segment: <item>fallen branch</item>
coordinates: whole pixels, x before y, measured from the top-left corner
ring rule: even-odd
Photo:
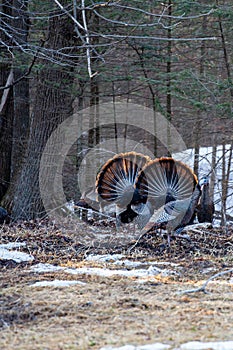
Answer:
[[[208,294],[210,293],[206,291],[206,288],[209,282],[214,279],[218,277],[229,273],[233,273],[233,268],[230,269],[225,271],[223,271],[218,273],[212,276],[208,279],[205,282],[201,287],[191,289],[182,291],[177,294],[189,294],[197,292],[202,292],[206,294]]]

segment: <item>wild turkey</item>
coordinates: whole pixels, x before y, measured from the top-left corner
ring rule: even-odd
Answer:
[[[146,210],[148,214],[147,219],[150,221],[145,226],[142,233],[146,233],[154,227],[161,228],[166,228],[168,232],[168,236],[170,236],[171,232],[185,226],[192,220],[194,213],[200,194],[200,187],[196,176],[192,170],[186,164],[169,157],[162,157],[149,162],[144,166],[137,179],[135,187],[140,197],[148,198],[146,204],[141,203],[132,205],[132,209],[139,214]],[[145,218],[145,216],[139,216],[139,218]]]
[[[3,224],[4,222],[9,223],[10,217],[6,209],[5,209],[1,207],[0,208],[0,224]]]
[[[193,215],[199,199],[201,194],[201,189],[199,184],[196,184],[195,188],[190,198],[180,199],[173,201],[168,202],[158,209],[154,213],[142,231],[142,235],[148,232],[153,228],[162,228],[167,230],[168,240],[168,244],[170,247],[170,237],[172,234],[176,234],[180,233],[185,226],[188,225]]]
[[[202,189],[202,193],[199,202],[197,206],[197,216],[199,223],[208,222],[212,223],[213,219],[214,210],[215,210],[213,201],[210,196],[209,185],[209,181],[207,177],[205,177],[201,180],[203,181]]]
[[[138,191],[134,185],[139,173],[145,164],[150,161],[149,157],[139,153],[133,152],[128,152],[126,153],[121,153],[116,155],[105,163],[98,174],[96,181],[96,189],[101,208],[103,211],[104,206],[108,204],[115,203],[116,207],[116,224],[118,228],[123,223],[131,222],[138,214],[131,209],[131,204],[140,202],[146,203],[146,197],[143,195],[139,196]]]

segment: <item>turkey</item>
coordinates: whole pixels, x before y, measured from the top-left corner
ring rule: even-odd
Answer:
[[[185,164],[170,157],[162,157],[151,161],[144,166],[138,177],[135,185],[136,189],[141,197],[146,197],[153,207],[154,209],[158,209],[168,202],[190,198],[198,181],[196,176],[192,170]]]
[[[196,176],[191,169],[185,164],[170,157],[162,157],[151,161],[145,165],[139,174],[135,186],[139,194],[139,197],[147,198],[146,204],[140,203],[131,207],[137,213],[145,212],[149,215],[138,217],[144,219],[144,222],[139,224],[139,227],[144,227],[146,218],[149,220],[154,211],[160,208],[165,204],[172,201],[190,198],[198,181]]]
[[[97,176],[96,183],[96,191],[98,195],[98,200],[100,203],[101,210],[103,211],[104,206],[113,203],[116,205],[116,226],[119,227],[122,223],[126,223],[130,222],[136,218],[138,214],[132,210],[131,205],[133,203],[146,203],[146,196],[143,194],[139,196],[139,192],[135,187],[135,182],[143,166],[150,161],[149,157],[139,153],[133,152],[128,152],[126,153],[121,153],[116,155],[105,163]]]
[[[138,214],[142,222],[138,225],[145,228],[143,228],[142,234],[150,231],[153,227],[160,228],[166,228],[168,232],[168,237],[170,237],[171,232],[175,230],[180,229],[188,224],[192,221],[195,214],[195,209],[199,199],[201,191],[197,178],[193,171],[185,164],[170,157],[163,157],[151,161],[144,166],[139,175],[136,181],[135,187],[138,192],[139,197],[148,198],[146,203],[131,204],[131,208]],[[139,215],[143,212],[148,214],[146,215]]]
[[[201,189],[199,184],[196,184],[195,188],[190,198],[180,199],[175,200],[168,202],[155,211],[151,217],[149,221],[142,230],[142,234],[149,232],[153,228],[162,228],[167,230],[168,240],[168,244],[170,247],[170,238],[173,233],[175,235],[180,233],[185,226],[188,225],[191,220],[198,202],[201,195]]]
[[[5,209],[1,207],[0,208],[0,224],[3,224],[4,222],[9,223],[10,216],[9,215],[6,209]]]
[[[203,183],[202,188],[202,193],[199,202],[197,206],[197,216],[199,223],[209,222],[212,223],[213,219],[214,210],[215,210],[213,201],[211,198],[209,188],[209,181],[208,177],[203,177],[202,180]]]

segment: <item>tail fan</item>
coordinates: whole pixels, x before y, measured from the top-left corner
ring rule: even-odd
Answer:
[[[96,190],[98,194],[98,200],[110,203],[113,202],[121,206],[124,206],[129,204],[133,198],[135,190],[134,185],[137,177],[140,171],[147,162],[150,161],[150,158],[142,154],[134,152],[129,152],[127,153],[121,153],[116,155],[105,163],[99,173],[97,177],[96,184]]]
[[[148,201],[152,203],[154,209],[158,209],[167,203],[171,201],[181,200],[190,198],[198,182],[197,178],[192,169],[182,162],[169,157],[162,157],[151,161],[145,165],[140,173],[136,182],[136,188],[141,196],[147,197]]]

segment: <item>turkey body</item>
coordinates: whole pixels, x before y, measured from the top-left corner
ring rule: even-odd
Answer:
[[[170,237],[174,232],[176,233],[181,232],[184,227],[189,224],[190,220],[191,220],[201,194],[201,189],[199,184],[197,184],[190,198],[183,199],[169,202],[164,205],[154,212],[154,213],[142,231],[143,234],[149,232],[153,228],[162,228],[167,230],[168,236],[168,241],[170,245]]]
[[[210,195],[209,187],[209,183],[208,178],[204,178],[203,181],[202,190],[202,194],[200,198],[200,200],[197,206],[197,216],[199,223],[210,222],[211,224],[213,220],[214,210],[215,210],[213,201]]]

